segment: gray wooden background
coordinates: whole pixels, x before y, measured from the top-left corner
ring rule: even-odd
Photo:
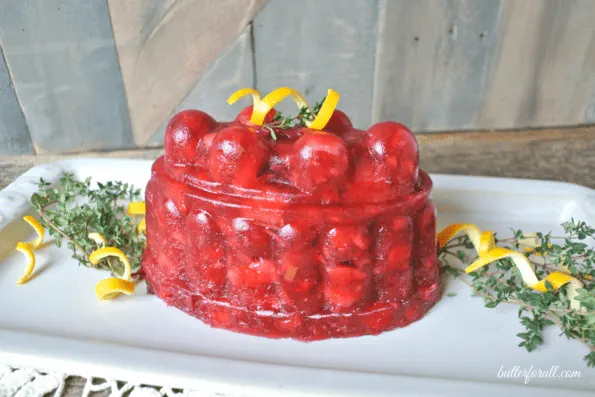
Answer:
[[[248,101],[229,107],[224,101],[230,93],[246,85],[265,92],[282,85],[299,89],[311,103],[323,97],[329,87],[341,93],[340,108],[348,112],[357,126],[364,127],[373,122],[392,118],[406,123],[417,132],[479,130],[595,124],[595,1],[591,0],[83,0],[1,0],[0,9],[0,154],[53,153],[121,149],[162,145],[164,125],[174,112],[187,108],[200,108],[223,120],[233,117]],[[284,110],[292,110],[293,103],[283,104]]]

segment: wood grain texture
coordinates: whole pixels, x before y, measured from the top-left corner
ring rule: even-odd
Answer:
[[[290,0],[271,0],[254,21],[254,31],[256,66],[256,85],[263,95],[280,86],[287,86],[298,90],[313,104],[325,96],[328,88],[332,88],[342,95],[339,108],[346,110],[356,126],[365,127],[370,123],[375,52],[378,0],[366,0],[354,1],[332,0],[319,1],[313,0],[296,1]],[[288,99],[287,104],[283,102],[279,110],[295,112],[297,107]]]
[[[61,152],[131,147],[132,143],[126,102],[106,4],[101,1],[79,1],[66,3],[62,0],[8,0],[0,2],[0,35],[7,64],[13,78],[13,83],[29,128],[35,149],[39,152]]]
[[[409,126],[415,131],[430,131],[475,128],[480,114],[483,94],[497,48],[497,41],[500,12],[500,1],[450,0],[420,0],[416,1],[402,0],[381,0],[380,5],[380,15],[374,86],[373,121],[398,120]]]
[[[418,135],[421,166],[429,172],[466,175],[493,176],[519,178],[551,180],[569,182],[595,188],[595,180],[592,175],[595,168],[595,126],[537,130],[512,130],[493,132],[461,132]]]
[[[146,144],[164,121],[195,85],[197,78],[228,45],[233,42],[268,0],[165,0],[107,0],[126,90],[135,142],[139,145]]]
[[[2,50],[0,49],[0,154],[17,154],[32,153],[33,149],[28,129],[13,87],[11,78],[5,62]]]
[[[502,0],[502,17],[499,32],[499,51],[492,61],[494,65],[477,129],[517,128],[536,126],[573,125],[594,121],[595,97],[595,2],[588,0],[562,0],[522,1]]]
[[[226,101],[230,94],[243,87],[253,87],[254,82],[253,67],[253,56],[251,46],[251,29],[250,24],[240,35],[214,62],[210,64],[207,70],[199,76],[198,80],[189,94],[166,119],[157,132],[151,139],[149,144],[159,146],[163,145],[164,132],[170,118],[176,113],[185,109],[198,109],[208,113],[217,120],[232,120],[246,104],[244,101],[230,107]]]

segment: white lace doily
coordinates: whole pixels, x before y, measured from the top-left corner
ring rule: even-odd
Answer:
[[[42,397],[46,396],[59,397],[66,396],[66,379],[71,376],[79,376],[49,371],[28,369],[18,369],[0,365],[0,397]],[[175,391],[166,387],[150,387],[132,383],[120,382],[113,380],[101,380],[94,378],[86,378],[85,388],[75,397],[89,397],[93,393],[101,392],[110,397],[226,397],[222,394],[187,390]]]

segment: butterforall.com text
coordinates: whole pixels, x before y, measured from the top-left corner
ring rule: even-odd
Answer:
[[[531,379],[542,378],[548,378],[552,379],[555,378],[562,379],[574,378],[579,379],[582,375],[582,370],[561,370],[559,366],[555,365],[550,368],[545,369],[543,368],[537,368],[533,365],[528,368],[522,368],[519,366],[514,366],[511,368],[506,368],[502,365],[500,368],[497,375],[499,379],[506,378],[524,378],[524,383],[528,384]]]

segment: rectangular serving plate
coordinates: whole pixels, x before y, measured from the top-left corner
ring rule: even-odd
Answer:
[[[149,179],[151,160],[76,159],[34,167],[0,192],[0,361],[14,366],[46,368],[85,375],[243,396],[450,396],[471,395],[557,396],[561,395],[592,396],[595,391],[595,370],[586,366],[582,358],[588,351],[581,343],[558,336],[559,331],[552,326],[545,332],[545,344],[532,354],[517,346],[520,341],[515,335],[522,330],[513,306],[502,305],[495,309],[485,309],[480,298],[472,297],[467,286],[457,281],[447,281],[447,292],[457,293],[453,298],[445,296],[422,320],[407,327],[375,336],[304,343],[288,340],[271,340],[214,329],[146,294],[144,286],[139,286],[137,295],[104,302],[96,300],[93,286],[106,274],[77,266],[66,249],[53,246],[38,251],[36,275],[27,285],[17,286],[15,282],[23,272],[23,257],[12,250],[16,242],[33,237],[21,216],[33,212],[28,200],[40,177],[55,183],[64,172],[73,172],[77,178],[93,177],[93,181],[121,180],[142,188]],[[576,185],[554,182],[441,175],[432,175],[434,182],[433,196],[439,212],[439,228],[454,222],[475,223],[482,228],[506,235],[513,228],[560,233],[560,223],[573,217],[595,225],[595,191]],[[531,378],[527,385],[525,377],[509,378],[498,376],[499,371],[513,368],[528,369],[539,369],[580,370],[582,376],[573,379]]]

